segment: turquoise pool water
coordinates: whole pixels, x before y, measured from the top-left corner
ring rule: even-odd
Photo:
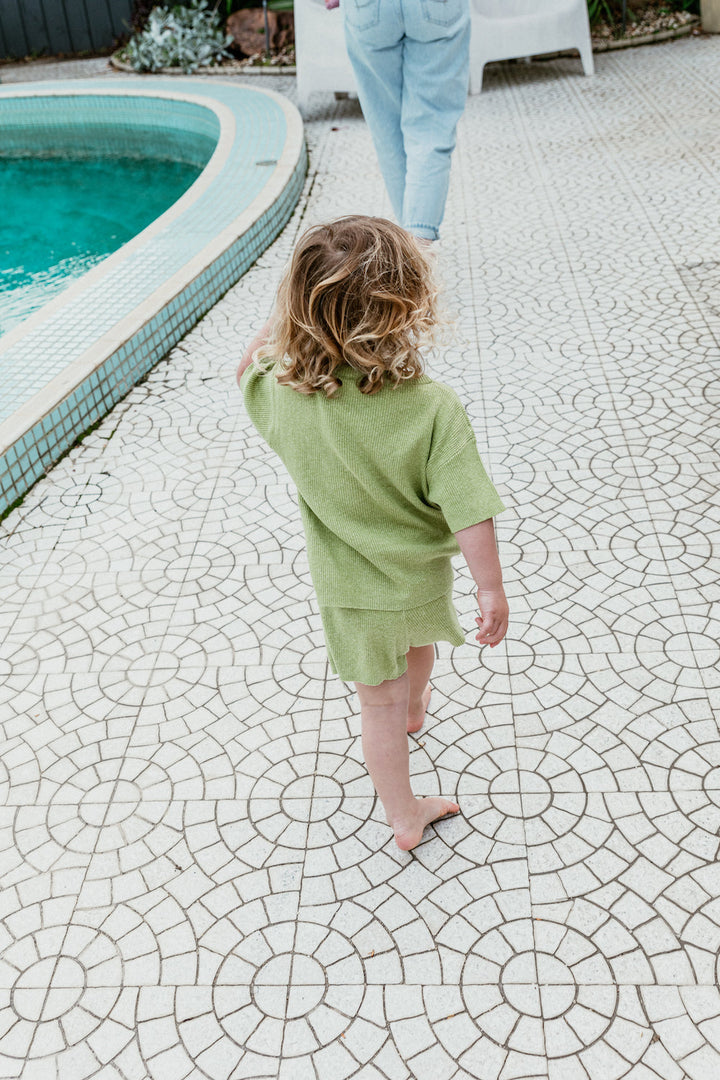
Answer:
[[[0,157],[0,335],[7,332],[82,274],[124,244],[172,205],[190,186],[202,170],[201,165],[167,160],[130,157],[82,158],[84,157]]]

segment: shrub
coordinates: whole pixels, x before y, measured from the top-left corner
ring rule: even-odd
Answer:
[[[172,7],[158,6],[153,8],[148,16],[143,29],[135,33],[120,54],[121,58],[137,71],[157,71],[163,68],[179,67],[186,73],[191,73],[201,67],[216,63],[231,56],[228,47],[233,41],[225,32],[217,10],[209,8],[208,0],[193,0],[189,6],[176,5]]]
[[[613,26],[621,22],[623,10],[622,0],[587,0],[591,25],[602,20]],[[687,11],[695,14],[699,13],[699,0],[666,0],[660,6],[665,12],[678,11]],[[649,6],[648,0],[629,0],[626,4],[626,13],[629,21],[633,21],[635,11],[639,12]]]

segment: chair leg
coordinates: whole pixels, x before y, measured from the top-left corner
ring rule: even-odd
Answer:
[[[585,76],[592,76],[594,73],[594,58],[590,41],[578,46],[578,47]]]
[[[481,93],[483,84],[484,63],[479,64],[473,63],[471,58],[470,71],[470,94],[472,95]]]

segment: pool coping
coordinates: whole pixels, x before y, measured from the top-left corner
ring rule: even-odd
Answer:
[[[302,120],[296,108],[282,95],[266,88],[242,87],[241,94],[270,97],[281,110],[285,124],[284,144],[271,174],[251,202],[236,215],[229,206],[227,220],[210,242],[200,236],[179,270],[156,281],[144,299],[81,352],[55,377],[0,423],[0,514],[4,513],[90,426],[103,416],[179,340],[259,256],[284,226],[299,198],[306,172],[306,156]],[[179,100],[211,109],[219,120],[220,132],[217,145],[202,173],[179,200],[137,235],[0,339],[0,362],[5,354],[32,345],[33,335],[49,328],[69,302],[77,303],[134,253],[140,252],[199,201],[213,199],[213,188],[242,130],[242,119],[227,103],[213,98],[217,87],[239,89],[235,83],[193,77],[191,87],[158,87],[141,76],[117,86],[57,83],[0,88],[0,101],[9,98],[88,96],[146,97]],[[79,409],[68,423],[65,404],[76,398],[84,386],[93,407]],[[159,318],[186,299],[189,305],[185,318],[169,320],[164,334]],[[192,288],[216,268],[223,269],[218,283],[204,291]],[[129,342],[143,346],[140,364],[126,364]],[[112,378],[112,360],[123,352],[123,362],[115,365],[116,380]],[[151,336],[153,345],[145,350],[143,342]],[[38,435],[33,447],[32,432]],[[152,334],[142,332],[152,326]]]

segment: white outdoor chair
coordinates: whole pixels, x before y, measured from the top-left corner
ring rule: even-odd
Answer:
[[[356,93],[356,82],[346,49],[342,17],[339,8],[327,11],[323,0],[295,0],[294,11],[298,105],[302,108],[307,106],[310,93],[317,91]]]
[[[586,0],[471,0],[472,28],[470,59],[470,93],[479,93],[482,89],[484,65],[491,61],[524,57],[574,48],[579,50],[585,75],[593,75],[594,65]]]

